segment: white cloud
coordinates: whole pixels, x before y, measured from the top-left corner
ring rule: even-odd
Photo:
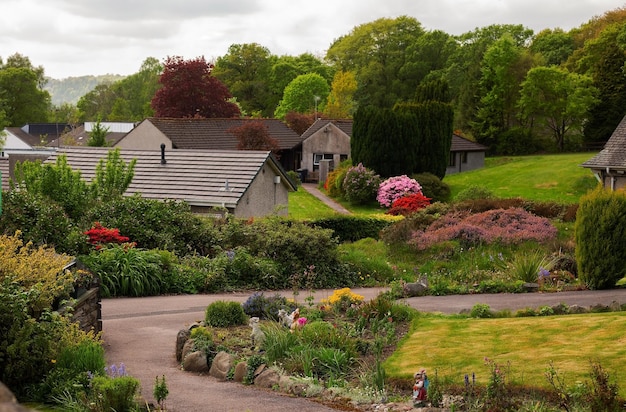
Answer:
[[[625,5],[621,0],[468,0],[388,0],[375,2],[370,0],[320,0],[313,2],[286,0],[178,0],[48,0],[44,2],[35,0],[0,0],[0,56],[5,58],[16,52],[29,57],[33,65],[42,65],[49,76],[57,78],[103,73],[134,74],[147,57],[155,57],[160,60],[175,55],[191,58],[203,55],[209,60],[225,54],[231,44],[256,42],[268,48],[272,53],[297,55],[306,52],[322,56],[335,39],[350,32],[354,27],[384,17],[412,16],[420,21],[426,30],[442,30],[450,34],[459,34],[493,24],[521,24],[538,32],[543,29],[560,27],[566,30],[579,26],[593,17]]]

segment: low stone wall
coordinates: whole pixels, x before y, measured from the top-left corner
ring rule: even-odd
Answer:
[[[77,298],[74,305],[72,305],[73,311],[73,319],[78,322],[82,330],[87,332],[93,329],[96,333],[102,331],[101,300],[99,288],[95,287],[88,290]]]

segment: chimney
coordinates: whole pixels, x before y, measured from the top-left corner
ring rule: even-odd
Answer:
[[[165,148],[166,146],[163,142],[160,146],[161,150],[161,164],[164,165],[166,164],[165,153]]]

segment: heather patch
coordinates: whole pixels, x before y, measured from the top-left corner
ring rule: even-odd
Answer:
[[[414,232],[410,243],[420,250],[424,250],[434,245],[445,241],[456,240],[466,246],[473,246],[481,244],[499,242],[503,244],[515,244],[531,240],[542,242],[555,239],[557,234],[557,230],[548,219],[535,216],[518,207],[510,209],[498,209],[476,214],[472,214],[466,211],[450,213],[433,222],[427,229]]]

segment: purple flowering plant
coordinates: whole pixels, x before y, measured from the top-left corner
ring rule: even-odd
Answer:
[[[343,183],[344,196],[351,204],[364,204],[374,200],[381,181],[381,177],[372,170],[367,168],[360,163],[356,166],[350,167],[347,171]]]
[[[386,207],[391,207],[394,201],[410,194],[423,194],[421,185],[415,180],[405,175],[393,177],[387,179],[381,183],[378,189],[377,196],[376,198],[380,205]]]

